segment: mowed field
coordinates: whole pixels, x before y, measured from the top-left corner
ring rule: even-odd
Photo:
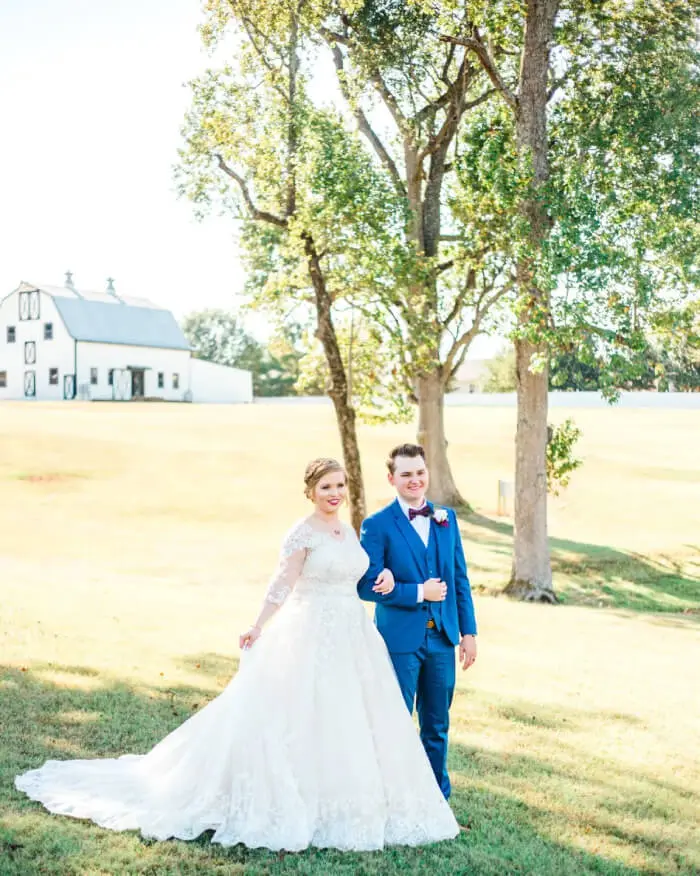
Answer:
[[[93,757],[145,751],[222,689],[237,668],[237,636],[256,614],[283,535],[310,508],[302,493],[302,472],[310,457],[339,453],[331,408],[312,405],[211,406],[3,403],[0,414],[0,874],[360,874],[399,873],[472,874],[695,873],[700,866],[700,412],[608,409],[571,412],[584,434],[578,451],[584,462],[567,491],[549,504],[555,584],[563,600],[557,607],[518,604],[497,596],[509,573],[511,523],[496,516],[497,478],[512,478],[514,410],[449,408],[446,413],[451,462],[460,488],[474,510],[460,516],[480,624],[479,663],[459,678],[452,723],[453,808],[463,829],[457,841],[423,849],[352,855],[318,850],[288,855],[212,846],[206,836],[195,842],[148,843],[135,834],[113,834],[83,822],[51,816],[13,790],[13,775],[53,757]],[[362,427],[363,461],[371,511],[392,498],[382,461],[391,445],[414,437],[409,426]],[[566,418],[568,411],[554,411],[552,422]]]

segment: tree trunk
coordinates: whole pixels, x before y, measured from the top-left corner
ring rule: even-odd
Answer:
[[[343,460],[348,478],[349,500],[352,526],[358,534],[366,513],[365,496],[360,454],[356,428],[356,413],[349,399],[347,379],[332,318],[332,302],[326,286],[325,279],[311,233],[305,232],[302,236],[304,243],[308,268],[314,289],[317,319],[317,336],[322,344],[329,369],[331,383],[329,394],[333,403],[342,446]]]
[[[516,357],[517,397],[518,404],[516,441],[516,472],[514,509],[515,531],[512,576],[506,592],[520,599],[532,601],[556,601],[553,590],[547,527],[546,449],[547,441],[548,371],[547,367],[540,373],[531,373],[529,366],[533,355],[544,352],[544,348],[519,338],[515,341]]]
[[[440,361],[439,341],[441,329],[437,318],[438,298],[435,277],[431,277],[416,292],[411,302],[418,301],[421,314],[420,325],[424,327],[432,324],[433,334],[436,339],[433,354],[435,369],[415,377],[414,388],[418,409],[418,422],[417,441],[424,448],[430,479],[428,495],[432,501],[454,507],[466,505],[456,486],[447,455],[447,443],[444,424],[444,402],[445,388]],[[408,237],[425,256],[433,257],[437,256],[441,218],[441,195],[445,157],[449,144],[449,138],[431,158],[428,180],[424,188],[422,180],[422,167],[418,161],[418,149],[415,143],[405,141],[404,147],[407,175],[407,191],[412,214]]]
[[[547,292],[539,286],[536,275],[536,261],[549,234],[550,220],[540,192],[548,177],[547,118],[549,55],[558,0],[528,0],[516,117],[516,135],[521,160],[531,162],[531,187],[521,205],[521,210],[528,222],[529,255],[522,257],[517,268],[519,291],[524,305],[519,317],[521,335],[516,341],[517,410],[513,567],[507,592],[524,600],[557,601],[553,590],[547,528],[546,460],[548,367],[533,373],[530,369],[533,355],[540,354],[547,360],[547,347],[523,336],[533,320],[541,329],[547,322],[549,301]]]
[[[447,445],[444,426],[444,386],[441,376],[437,371],[422,376],[416,380],[416,391],[419,418],[417,440],[425,450],[426,462],[430,476],[429,498],[433,501],[453,507],[465,504],[456,486],[447,457]]]
[[[352,525],[358,535],[363,521],[366,516],[366,507],[360,454],[356,430],[356,417],[354,409],[334,393],[331,396],[334,405],[337,423],[340,435],[344,465],[348,476],[350,513]]]

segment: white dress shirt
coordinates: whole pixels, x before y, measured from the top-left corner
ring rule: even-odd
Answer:
[[[409,521],[410,524],[419,536],[427,549],[430,533],[430,518],[425,516],[420,515],[415,517],[411,520],[409,516],[409,506],[401,496],[396,497],[403,512]],[[418,590],[417,603],[424,602],[424,586],[423,582],[418,582]],[[423,504],[418,508],[423,508],[426,503],[424,499]]]

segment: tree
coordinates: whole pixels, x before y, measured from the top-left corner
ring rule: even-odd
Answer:
[[[499,234],[498,224],[459,209],[452,176],[461,153],[460,132],[469,113],[490,99],[494,91],[484,73],[466,51],[440,43],[435,9],[442,11],[451,5],[407,3],[396,0],[371,0],[361,3],[339,1],[326,4],[318,31],[332,53],[340,89],[374,160],[405,209],[406,221],[394,230],[393,282],[387,290],[377,289],[364,306],[365,316],[380,329],[399,367],[395,382],[418,407],[418,441],[424,446],[431,475],[431,498],[454,506],[463,502],[449,465],[444,420],[444,396],[476,335],[488,329],[498,307],[513,288],[513,279],[491,237]]]
[[[192,84],[193,103],[183,130],[185,141],[179,172],[180,188],[202,211],[217,201],[241,221],[243,242],[253,268],[251,280],[271,299],[282,300],[289,292],[310,291],[316,320],[316,333],[325,351],[331,379],[328,392],[333,402],[349,483],[349,494],[352,525],[358,530],[365,513],[364,487],[356,428],[356,415],[350,399],[332,314],[333,300],[324,265],[324,242],[330,230],[314,220],[322,209],[314,183],[318,166],[318,141],[330,127],[322,113],[313,113],[300,67],[305,24],[300,14],[303,3],[268,3],[249,0],[211,1],[203,31],[205,41],[212,46],[233,27],[236,44],[237,65],[209,71]],[[279,278],[271,271],[261,278],[260,267],[267,265],[279,270]]]
[[[564,351],[554,352],[551,359],[549,374],[549,390],[572,391],[594,391],[599,389],[601,382],[602,363],[598,360],[585,358],[578,349],[572,352]]]
[[[294,339],[289,332],[272,340],[271,345],[267,348],[247,333],[237,317],[230,312],[218,309],[210,309],[189,314],[184,318],[182,328],[190,344],[195,357],[217,363],[250,371],[253,377],[253,388],[255,396],[282,396],[294,394],[294,387],[299,375],[299,362],[301,355],[294,347]]]
[[[256,370],[262,357],[262,346],[246,332],[238,318],[232,313],[219,309],[208,309],[188,314],[183,320],[182,329],[191,346],[193,355],[197,358],[229,366],[244,368],[252,371]]]
[[[507,347],[489,361],[486,366],[488,371],[488,377],[484,385],[483,391],[490,393],[503,393],[516,391],[515,350],[511,347]]]
[[[430,17],[408,3],[341,2],[285,3],[210,0],[204,33],[210,42],[233,28],[240,64],[206,76],[195,85],[194,108],[186,127],[186,191],[197,203],[210,199],[215,189],[225,200],[229,197],[218,176],[225,174],[241,188],[240,195],[254,221],[243,226],[243,238],[256,299],[281,311],[307,299],[309,279],[317,300],[318,334],[326,354],[331,381],[329,389],[340,422],[353,418],[337,340],[330,333],[339,300],[350,301],[381,336],[383,349],[396,358],[395,399],[400,412],[408,399],[418,405],[418,439],[424,444],[431,469],[431,496],[456,505],[462,501],[448,465],[443,420],[444,394],[475,336],[487,329],[496,305],[508,294],[514,281],[489,256],[491,247],[482,222],[469,224],[450,214],[449,186],[444,181],[458,155],[457,133],[465,113],[489,99],[492,92],[480,70],[466,61],[466,53],[441,44]],[[345,105],[332,112],[312,104],[307,87],[311,59],[321,41],[331,51]],[[344,118],[350,108],[365,145],[347,133]],[[382,102],[393,131],[385,131],[370,102]],[[298,269],[301,257],[306,263],[304,281]]]
[[[691,391],[696,392],[700,391],[700,300],[695,299],[688,302],[685,306],[659,315],[655,323],[652,338],[652,344],[658,359],[656,366],[657,381],[661,390]]]
[[[554,350],[573,351],[579,343],[589,344],[591,356],[604,363],[600,387],[610,396],[638,368],[646,346],[646,332],[660,306],[687,293],[697,279],[698,226],[693,204],[697,202],[698,125],[693,121],[698,110],[697,65],[693,25],[698,9],[680,0],[658,3],[617,0],[524,0],[522,13],[503,3],[470,2],[467,26],[446,28],[445,41],[466,47],[486,71],[500,98],[503,115],[493,121],[501,137],[511,136],[517,158],[513,165],[511,202],[504,214],[512,227],[518,279],[515,339],[518,394],[514,560],[508,592],[521,598],[554,601],[547,535],[546,474],[548,364]]]
[[[339,328],[338,336],[343,362],[348,378],[348,391],[352,394],[353,403],[361,420],[367,423],[393,422],[406,423],[410,421],[413,413],[403,394],[396,392],[398,368],[395,360],[383,342],[382,335],[364,320],[353,317]],[[322,394],[326,392],[329,379],[327,364],[321,350],[317,347],[310,350],[300,361],[300,374],[295,388],[299,394]]]

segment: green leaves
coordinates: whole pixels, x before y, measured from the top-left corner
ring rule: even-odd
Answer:
[[[255,396],[282,396],[294,394],[294,386],[298,378],[300,353],[295,348],[297,333],[291,328],[273,338],[266,348],[247,333],[240,319],[230,312],[216,309],[210,309],[189,314],[183,321],[183,330],[192,347],[194,357],[229,366],[252,371]]]
[[[248,296],[283,319],[292,311],[308,321],[311,291],[302,234],[312,231],[337,317],[349,303],[383,335],[382,349],[391,351],[407,389],[421,373],[441,369],[446,381],[476,332],[510,328],[520,313],[528,314],[517,332],[563,352],[580,343],[610,380],[638,379],[648,335],[657,317],[697,287],[698,271],[698,68],[693,29],[698,4],[683,1],[561,0],[551,61],[552,96],[548,110],[550,179],[534,187],[530,154],[517,148],[513,107],[500,97],[473,50],[440,42],[443,34],[459,38],[480,37],[504,85],[516,92],[523,44],[524,3],[373,0],[309,0],[303,4],[253,0],[208,0],[203,34],[209,45],[236,60],[194,81],[179,174],[180,189],[200,212],[218,208],[236,217],[248,269]],[[322,53],[335,60],[342,98],[321,104],[310,87],[316,58]],[[531,286],[544,292],[537,302],[525,286],[517,296],[510,290],[517,264],[527,264]],[[548,217],[548,233],[533,247],[530,224],[533,215]]]
[[[582,461],[574,457],[574,447],[581,435],[581,431],[571,418],[567,418],[561,425],[548,427],[549,437],[546,450],[546,464],[547,486],[548,492],[555,496],[559,495],[562,489],[566,488],[570,481],[571,473],[582,465]]]

